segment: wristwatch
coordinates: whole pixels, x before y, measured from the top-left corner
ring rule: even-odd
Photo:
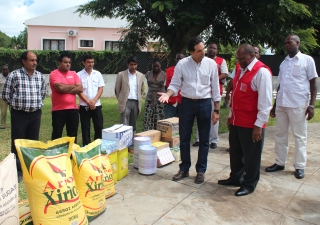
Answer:
[[[212,110],[217,113],[218,115],[220,111],[221,110],[214,110],[216,109]]]
[[[315,106],[313,105],[309,105],[308,107],[315,109]]]

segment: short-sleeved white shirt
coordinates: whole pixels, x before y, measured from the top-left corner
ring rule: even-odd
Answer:
[[[312,57],[298,52],[295,56],[291,58],[288,55],[280,65],[280,69],[278,77],[280,88],[277,94],[277,105],[284,107],[296,108],[305,104],[309,101],[310,85],[309,80],[318,77],[314,61]]]
[[[83,94],[90,100],[94,99],[98,91],[99,86],[100,87],[104,87],[105,85],[103,78],[100,72],[95,70],[92,71],[90,76],[85,69],[83,69],[77,73],[81,81],[83,88]],[[84,102],[80,97],[80,105],[85,106],[87,106],[86,102]],[[96,102],[95,106],[99,106],[101,105],[100,101],[100,97]]]

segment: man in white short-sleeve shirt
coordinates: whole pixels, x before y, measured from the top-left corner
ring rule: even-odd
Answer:
[[[82,134],[83,146],[87,145],[91,143],[90,132],[90,121],[92,118],[94,129],[94,140],[103,138],[102,137],[103,121],[102,106],[100,102],[100,98],[103,92],[103,88],[105,85],[103,78],[100,72],[93,69],[94,63],[94,59],[92,55],[84,55],[82,63],[85,68],[77,73],[81,81],[83,88],[83,92],[79,94],[80,100],[80,105],[79,110],[81,126]]]
[[[316,81],[317,74],[314,60],[310,56],[303,54],[299,51],[300,40],[298,36],[294,34],[290,34],[285,40],[285,48],[288,54],[282,63],[281,63],[278,77],[279,83],[278,91],[276,100],[270,114],[271,117],[276,117],[275,148],[276,161],[274,165],[266,168],[266,172],[274,172],[280,170],[284,170],[289,148],[288,145],[288,135],[289,128],[290,126],[295,140],[295,153],[294,164],[295,172],[294,174],[297,179],[302,179],[304,176],[304,169],[306,165],[307,157],[306,149],[307,137],[307,123],[314,115],[315,105],[314,107],[317,92]],[[309,101],[309,93],[311,93],[311,97]]]

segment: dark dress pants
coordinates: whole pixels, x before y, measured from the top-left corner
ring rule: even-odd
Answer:
[[[91,143],[90,132],[90,120],[92,119],[94,130],[94,140],[98,139],[102,139],[103,120],[102,107],[103,106],[96,106],[95,110],[90,110],[90,108],[85,106],[80,106],[79,110],[81,126],[82,134],[83,146],[87,145]]]
[[[230,126],[229,138],[230,152],[230,164],[231,170],[230,177],[235,184],[241,184],[241,186],[251,191],[254,191],[260,177],[261,156],[264,142],[265,129],[262,129],[262,140],[255,142],[252,141],[252,136],[253,128],[247,128],[231,125]]]
[[[16,139],[20,139],[39,140],[39,135],[42,111],[40,109],[34,112],[27,112],[19,110],[11,109],[11,141],[12,139],[11,146],[11,152],[15,154],[16,155],[17,169],[19,174],[21,174],[22,170],[21,169],[21,165],[17,155],[17,151],[14,144],[14,140]]]
[[[62,136],[62,134],[64,126],[66,125],[67,136],[71,137],[75,137],[75,144],[77,139],[77,134],[79,122],[79,110],[77,109],[68,109],[66,110],[62,110],[52,111],[52,129],[53,127],[52,134],[52,140],[63,137]]]
[[[209,147],[209,135],[212,121],[211,118],[212,103],[210,98],[206,99],[193,100],[183,97],[182,100],[179,111],[179,124],[180,142],[180,146],[181,162],[179,166],[181,171],[188,172],[191,166],[190,147],[190,143],[192,131],[195,117],[199,128],[199,142],[198,159],[196,165],[196,169],[197,173],[201,172],[205,173],[207,168],[207,159]]]

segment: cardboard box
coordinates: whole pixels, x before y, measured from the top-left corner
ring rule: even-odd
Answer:
[[[170,163],[174,161],[175,159],[173,156],[168,142],[163,142],[159,141],[159,142],[152,143],[152,146],[155,146],[157,149],[157,167],[161,167],[162,166]]]
[[[165,148],[169,148],[169,143],[168,142],[164,142],[160,141],[158,142],[152,143],[152,146],[155,146],[157,149],[157,151],[161,150]]]
[[[179,147],[180,145],[180,137],[171,138],[163,137],[162,136],[161,141],[166,142],[170,143],[169,144],[169,147],[172,148]]]
[[[161,137],[161,132],[157,130],[150,130],[148,131],[143,132],[139,133],[137,133],[133,136],[135,137],[142,136],[150,137],[151,141],[151,143],[158,142],[160,141]]]
[[[179,118],[177,117],[172,117],[172,118],[161,120],[158,121],[157,126],[157,130],[161,131],[161,136],[164,137],[171,138],[178,137],[179,135]]]
[[[110,141],[115,141],[117,144],[117,149],[120,150],[121,150],[133,144],[132,141],[133,134],[133,130],[132,126],[128,126],[121,124],[117,124],[113,126],[102,130],[102,139]]]

